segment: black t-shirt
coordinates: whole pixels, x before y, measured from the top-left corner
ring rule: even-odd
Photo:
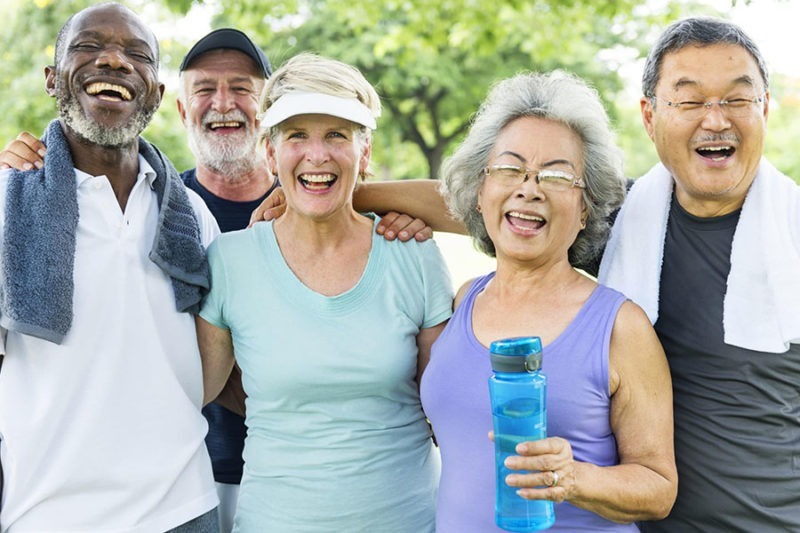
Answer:
[[[248,201],[233,201],[216,196],[205,188],[196,178],[196,168],[182,172],[181,177],[186,186],[196,192],[203,200],[215,218],[222,232],[228,232],[246,228],[252,213],[261,203],[278,185],[277,178],[267,193],[259,199]]]
[[[660,287],[659,316],[655,328],[666,352],[673,379],[676,459],[679,477],[678,497],[670,516],[663,521],[639,524],[644,532],[731,532],[800,531],[800,345],[794,344],[787,353],[762,353],[725,344],[723,338],[723,304],[729,270],[732,240],[739,217],[739,211],[716,218],[697,218],[683,210],[673,196],[666,237]]]
[[[209,427],[206,443],[212,462],[212,467],[215,479],[218,483],[239,484],[241,480],[244,462],[242,456],[246,434],[244,418],[215,403],[211,403],[203,409],[203,414],[207,419]],[[182,172],[181,177],[187,187],[199,194],[215,218],[222,232],[232,231],[247,228],[252,211],[277,187],[277,180],[266,194],[257,200],[240,202],[221,198],[208,191],[196,178],[196,168]]]

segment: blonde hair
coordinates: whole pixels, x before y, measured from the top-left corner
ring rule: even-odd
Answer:
[[[280,97],[293,92],[305,92],[318,93],[345,98],[354,98],[366,106],[377,119],[381,113],[381,105],[379,96],[374,88],[357,68],[337,60],[323,57],[316,54],[303,52],[290,59],[271,75],[262,93],[260,105],[260,114],[269,109]],[[271,137],[278,131],[274,125],[266,134]],[[369,129],[361,126],[360,130],[369,138]]]

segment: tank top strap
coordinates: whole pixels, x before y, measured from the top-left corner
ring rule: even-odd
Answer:
[[[495,272],[478,277],[470,284],[461,300],[450,318],[449,325],[441,335],[446,337],[457,332],[477,345],[478,341],[474,337],[472,330],[472,316],[475,298],[486,286],[490,280],[494,278]]]
[[[603,285],[598,285],[589,297],[575,318],[563,332],[549,345],[551,349],[563,349],[565,344],[573,350],[575,342],[599,342],[607,354],[610,338],[619,308],[627,299],[622,293]]]

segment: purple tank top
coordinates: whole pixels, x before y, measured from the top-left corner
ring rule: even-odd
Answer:
[[[503,532],[494,524],[494,449],[486,434],[492,429],[492,423],[487,381],[491,374],[488,351],[475,337],[472,330],[473,300],[493,277],[492,273],[475,280],[432,348],[431,358],[421,381],[421,397],[424,410],[432,424],[442,456],[442,472],[438,496],[436,523],[436,533]],[[616,442],[609,423],[608,356],[610,338],[616,315],[625,298],[620,292],[598,285],[570,325],[552,342],[543,348],[543,372],[548,378],[547,401],[548,435],[564,437],[571,443],[575,459],[603,466],[618,464]],[[639,531],[634,524],[620,525],[565,502],[555,505],[556,522],[551,531]]]

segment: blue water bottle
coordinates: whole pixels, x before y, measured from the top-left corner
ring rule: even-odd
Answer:
[[[491,365],[494,375],[488,379],[493,417],[496,475],[495,523],[501,528],[509,531],[522,532],[538,531],[551,527],[555,521],[553,502],[546,500],[527,500],[516,494],[517,488],[506,485],[505,477],[514,472],[503,465],[507,456],[516,455],[515,448],[520,442],[537,440],[546,437],[546,407],[545,402],[546,378],[540,371],[542,359],[541,341],[539,337],[517,337],[492,342],[490,346]]]

